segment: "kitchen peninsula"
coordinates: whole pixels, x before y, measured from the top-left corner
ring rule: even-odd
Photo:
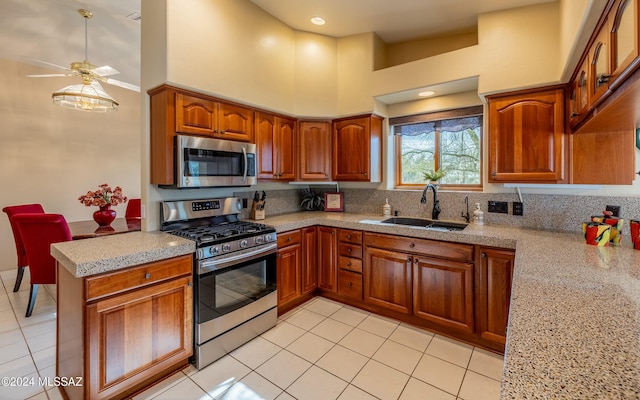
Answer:
[[[409,241],[414,238],[516,250],[502,388],[502,398],[554,398],[573,399],[596,398],[637,398],[640,394],[640,320],[640,252],[631,249],[626,236],[621,247],[599,247],[586,245],[580,234],[509,228],[495,225],[471,225],[459,232],[443,232],[380,223],[382,216],[350,213],[304,212],[269,217],[262,222],[275,227],[279,233],[316,226],[401,236]],[[158,233],[133,233],[54,245],[53,252],[61,264],[62,277],[58,293],[61,308],[78,299],[83,294],[61,288],[77,276],[90,281],[92,271],[107,272],[127,266],[125,251],[117,247],[114,242],[126,237],[130,252],[137,240],[155,241],[157,253],[152,260],[176,257],[193,251],[192,242]],[[128,266],[153,261],[136,255],[128,261]],[[58,366],[62,365],[69,359],[66,352],[59,353]],[[72,329],[70,324],[61,325],[63,316],[60,312],[58,329]],[[92,246],[81,249],[77,246],[83,242],[96,242]],[[74,330],[80,329],[77,317]],[[76,268],[69,268],[76,259]],[[78,255],[87,252],[83,259]],[[78,314],[83,309],[75,307]]]

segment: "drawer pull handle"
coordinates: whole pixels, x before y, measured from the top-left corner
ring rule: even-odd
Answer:
[[[291,241],[292,239],[293,238],[289,237],[288,236],[287,241]]]
[[[145,279],[149,279],[151,278],[151,274],[149,273],[145,273],[144,277]]]
[[[347,251],[349,253],[351,253],[352,249],[350,248],[348,248]]]
[[[351,239],[352,236],[349,234],[347,236],[348,239]]]
[[[349,261],[347,261],[346,265],[349,266],[351,266],[353,264]]]
[[[347,286],[350,288],[351,286],[352,288],[353,283],[352,282],[348,282]]]
[[[413,244],[412,242],[409,246],[410,248],[414,248],[415,246],[414,242]]]

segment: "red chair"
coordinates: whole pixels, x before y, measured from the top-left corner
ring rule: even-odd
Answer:
[[[15,214],[44,214],[44,208],[39,204],[25,204],[27,205],[7,206],[2,209],[8,216],[14,238],[17,256],[17,266],[18,270],[13,292],[17,292],[19,290],[25,269],[29,264],[22,240],[17,227],[12,218]]]
[[[29,260],[30,274],[30,281],[31,287],[27,309],[25,317],[31,316],[36,300],[39,284],[56,284],[56,265],[55,260],[51,255],[50,244],[66,241],[71,241],[72,238],[69,227],[64,217],[58,214],[17,214],[12,217],[18,228],[27,255]]]
[[[133,199],[129,199],[127,203],[127,206],[125,214],[125,218],[141,218],[141,199],[137,198]]]

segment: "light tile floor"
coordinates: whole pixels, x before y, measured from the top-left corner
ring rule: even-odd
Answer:
[[[448,338],[329,300],[317,297],[281,317],[277,326],[200,371],[190,366],[175,374],[135,397],[135,399],[178,399],[182,400],[229,399],[256,400],[260,399],[339,400],[379,399],[490,400],[499,398],[500,382],[503,360],[500,356]],[[41,386],[38,378],[55,376],[55,286],[41,288],[32,318],[24,318],[29,291],[28,276],[23,279],[21,291],[12,293],[16,272],[12,270],[0,272],[0,368],[0,377],[33,378],[34,384],[21,387],[0,386],[0,399],[62,399],[56,388]]]

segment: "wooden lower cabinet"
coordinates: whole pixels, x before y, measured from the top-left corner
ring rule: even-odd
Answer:
[[[295,235],[295,239],[291,244],[278,248],[276,260],[276,265],[277,273],[276,277],[277,287],[277,299],[279,307],[285,307],[289,302],[297,300],[301,294],[301,271],[302,249],[300,242],[300,230],[296,231],[285,236],[289,239]]]
[[[70,377],[83,376],[83,387],[60,387],[67,399],[114,399],[127,398],[133,393],[154,383],[187,364],[192,352],[193,320],[192,273],[192,256],[188,255],[141,265],[123,270],[85,278],[75,278],[63,265],[58,265],[58,290],[57,363],[56,375]]]
[[[371,247],[366,247],[364,265],[364,301],[369,304],[403,314],[412,314],[412,258],[410,254]]]
[[[301,230],[302,234],[302,246],[301,291],[303,295],[311,293],[317,289],[318,283],[318,270],[317,266],[318,248],[318,241],[317,228],[313,226]]]
[[[477,305],[478,333],[483,340],[496,344],[499,348],[503,348],[505,344],[509,310],[515,253],[510,250],[498,249],[481,247],[479,250],[480,256],[479,266],[477,274],[478,285],[477,292]]]
[[[413,303],[414,315],[421,318],[445,327],[470,333],[474,331],[473,264],[419,256],[415,256],[413,262]]]
[[[333,292],[337,292],[338,267],[337,248],[337,228],[322,226],[318,226],[318,233],[318,288],[325,291]]]

